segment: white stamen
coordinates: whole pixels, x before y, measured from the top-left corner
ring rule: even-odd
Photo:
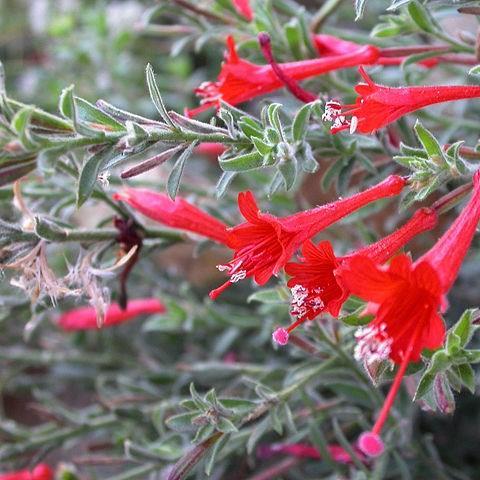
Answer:
[[[386,334],[386,324],[383,323],[378,326],[369,326],[358,329],[355,334],[357,341],[354,351],[354,356],[357,361],[363,361],[367,366],[388,359],[391,351],[391,346],[394,340]]]
[[[231,275],[230,280],[231,283],[235,283],[246,278],[246,270],[241,270]]]
[[[358,117],[354,116],[352,116],[350,125],[350,129],[349,130],[350,134],[354,134],[355,133],[358,126]]]

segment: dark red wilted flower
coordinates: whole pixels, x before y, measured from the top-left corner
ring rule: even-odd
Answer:
[[[266,94],[281,88],[285,85],[277,76],[270,65],[259,65],[240,58],[237,53],[233,37],[229,36],[227,40],[227,52],[217,82],[205,82],[196,89],[195,93],[202,98],[200,107],[187,111],[188,115],[193,116],[213,106],[219,107],[221,101],[234,105],[248,101],[260,95]],[[278,64],[285,75],[297,81],[306,79],[339,69],[374,63],[378,55],[377,49],[367,46],[350,53],[328,58],[322,58]]]
[[[285,217],[279,217],[266,213],[261,213],[251,192],[240,193],[238,197],[239,210],[247,221],[228,230],[227,246],[234,250],[233,259],[225,265],[217,266],[222,271],[226,271],[231,278],[218,288],[210,292],[210,297],[214,299],[233,283],[248,277],[253,277],[257,284],[264,285],[270,278],[281,270],[301,244],[340,219],[368,204],[379,199],[399,194],[405,185],[405,179],[398,176],[392,175],[378,184],[364,191],[347,198]]]
[[[195,233],[223,244],[227,241],[226,225],[222,222],[184,199],[177,196],[174,200],[164,194],[159,193],[146,189],[126,188],[112,197],[116,200],[123,201],[146,216],[162,224],[170,227]]]
[[[383,446],[379,435],[388,415],[408,365],[419,360],[422,350],[439,348],[445,340],[445,326],[439,314],[446,306],[445,296],[456,279],[461,264],[468,250],[480,219],[480,171],[474,175],[473,193],[468,203],[450,227],[431,249],[414,263],[406,254],[399,255],[385,268],[375,265],[373,261],[364,256],[355,256],[339,269],[338,274],[341,280],[352,293],[370,302],[369,310],[375,313],[374,321],[357,332],[356,358],[368,363],[389,359],[399,365],[393,384],[371,432],[366,432],[359,438],[359,447],[367,454],[375,456],[382,452]]]
[[[118,304],[113,303],[108,306],[102,327],[109,327],[123,323],[133,319],[141,315],[159,313],[165,312],[165,306],[158,300],[154,298],[142,298],[129,300],[127,304],[126,309],[122,309]],[[58,326],[65,330],[71,331],[97,329],[98,327],[96,311],[94,307],[87,306],[74,309],[62,314],[58,320]]]
[[[308,239],[302,246],[302,261],[287,263],[285,267],[286,274],[292,276],[287,284],[292,290],[291,314],[297,317],[296,321],[286,329],[281,328],[276,330],[273,335],[274,340],[283,345],[287,343],[289,333],[307,320],[311,320],[327,310],[332,316],[337,317],[343,304],[351,293],[336,277],[335,272],[337,268],[357,255],[365,256],[375,263],[384,263],[417,235],[433,228],[437,223],[437,213],[432,209],[423,208],[417,211],[410,220],[391,234],[374,243],[345,256],[341,257],[336,256],[329,241],[323,241],[316,245]]]
[[[263,445],[258,448],[258,456],[263,459],[267,459],[272,456],[278,454],[284,454],[301,458],[308,458],[320,460],[322,458],[320,453],[314,446],[303,443],[277,443],[279,444]],[[339,445],[333,444],[327,446],[328,451],[332,459],[336,462],[344,464],[348,464],[353,463],[349,453]],[[363,455],[360,451],[354,452],[362,459]]]
[[[254,17],[254,13],[250,4],[250,0],[232,0],[232,3],[236,11],[246,19],[249,21],[252,21]]]
[[[0,474],[0,480],[53,480],[54,474],[52,470],[48,465],[44,464],[39,464],[32,470],[24,470],[8,473]]]
[[[333,121],[330,133],[336,133],[343,130],[349,129],[351,133],[357,131],[364,134],[373,133],[405,115],[430,105],[457,100],[480,97],[480,86],[461,85],[451,86],[424,86],[402,87],[391,87],[375,84],[362,67],[358,69],[366,83],[360,83],[354,88],[358,94],[355,104],[342,106],[337,101],[327,102],[323,119],[327,121]]]

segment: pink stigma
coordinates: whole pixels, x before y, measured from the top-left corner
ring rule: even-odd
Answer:
[[[379,456],[383,453],[385,448],[382,440],[378,434],[371,432],[363,432],[360,436],[358,442],[358,447],[366,456],[374,458]]]
[[[275,343],[279,345],[283,346],[287,344],[289,339],[289,334],[287,330],[283,328],[278,328],[273,332],[272,337]]]

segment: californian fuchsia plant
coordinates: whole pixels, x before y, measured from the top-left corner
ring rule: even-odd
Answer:
[[[0,40],[0,189],[1,341],[0,480],[169,479],[201,478],[251,480],[314,478],[377,479],[472,479],[480,476],[480,463],[471,447],[479,443],[477,385],[479,302],[480,148],[477,117],[480,110],[479,8],[470,4],[394,0],[391,6],[370,0],[310,2],[250,0],[87,2],[54,5],[38,0],[22,6],[1,4],[0,25],[7,41]],[[71,82],[79,71],[78,85],[62,88],[56,111],[50,93]],[[30,33],[10,28],[4,17],[29,24]],[[9,34],[25,52],[8,44]],[[147,83],[142,93],[143,66]]]

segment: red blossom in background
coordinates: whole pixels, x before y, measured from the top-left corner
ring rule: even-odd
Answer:
[[[23,470],[9,473],[1,474],[0,472],[0,480],[53,480],[54,474],[52,470],[48,465],[44,464],[39,464],[32,470]]]
[[[298,319],[286,329],[281,328],[276,330],[273,335],[274,340],[283,345],[287,343],[289,333],[304,322],[310,320],[327,311],[333,316],[337,317],[343,304],[350,294],[349,290],[338,280],[335,274],[336,269],[353,257],[359,255],[367,257],[375,263],[384,263],[409,242],[413,238],[421,233],[431,229],[437,224],[437,213],[432,209],[423,208],[417,211],[410,220],[391,234],[374,243],[345,256],[337,257],[329,241],[324,241],[315,246],[310,240],[304,243],[302,247],[302,257],[300,262],[287,263],[285,267],[286,273],[291,276],[287,284],[292,290],[291,313]]]
[[[194,148],[194,152],[201,155],[205,155],[207,157],[212,158],[216,160],[219,156],[227,150],[227,147],[220,143],[210,142],[203,142]]]
[[[166,312],[165,306],[158,300],[154,298],[142,298],[128,301],[126,309],[122,309],[118,304],[114,303],[108,306],[102,327],[109,327],[124,323],[141,315]],[[65,330],[70,331],[98,329],[96,309],[92,307],[80,307],[64,313],[60,316],[57,322],[59,327]]]
[[[227,235],[226,231],[227,227],[224,223],[190,203],[184,199],[177,196],[174,200],[164,194],[159,193],[146,189],[126,188],[113,196],[114,199],[128,203],[131,207],[157,222],[172,228],[188,231],[206,237],[223,244],[227,243]]]
[[[339,269],[341,280],[352,293],[370,302],[368,311],[375,312],[374,320],[367,326],[357,332],[356,358],[368,363],[389,359],[399,365],[393,384],[375,424],[371,432],[365,432],[360,438],[359,445],[365,453],[375,456],[383,450],[379,435],[388,415],[409,363],[419,361],[422,350],[439,348],[443,344],[445,335],[445,325],[439,314],[446,306],[444,298],[457,276],[462,262],[468,250],[480,220],[480,171],[474,175],[474,188],[470,200],[461,213],[450,227],[431,249],[414,263],[407,255],[399,255],[384,269],[365,256],[356,256]]]
[[[425,86],[403,87],[391,87],[375,84],[361,66],[358,70],[366,83],[360,83],[354,88],[358,94],[355,104],[342,106],[337,102],[327,102],[323,120],[332,121],[331,134],[350,129],[351,134],[356,131],[365,134],[371,134],[405,115],[428,106],[449,101],[467,99],[480,97],[480,86],[459,85],[453,86]]]
[[[280,271],[299,247],[307,240],[342,218],[374,201],[399,194],[405,185],[405,179],[398,176],[392,175],[378,184],[364,191],[347,198],[285,217],[279,217],[266,213],[261,213],[251,192],[240,193],[238,197],[239,210],[247,221],[228,230],[227,246],[234,250],[233,259],[225,265],[217,266],[222,271],[226,271],[231,278],[218,288],[210,292],[210,297],[214,299],[233,283],[248,277],[253,277],[257,285],[264,285],[271,277]]]
[[[187,114],[193,116],[211,107],[219,107],[221,101],[234,105],[248,101],[258,96],[270,93],[285,86],[278,77],[270,65],[259,65],[240,58],[237,53],[233,37],[229,36],[227,40],[227,52],[217,81],[203,83],[194,91],[201,99],[201,106],[195,109],[188,110]],[[302,80],[324,74],[335,70],[363,65],[373,64],[378,56],[378,49],[368,46],[358,49],[354,52],[334,57],[298,61],[278,64],[284,74],[296,81]]]
[[[278,443],[280,444],[263,445],[258,448],[258,457],[265,459],[277,454],[284,454],[300,458],[307,458],[321,460],[322,458],[320,453],[314,446],[303,443]],[[336,462],[344,464],[351,464],[352,460],[349,453],[339,445],[333,444],[327,446],[328,451],[332,459]],[[356,455],[362,459],[363,453],[357,450]]]
[[[247,20],[250,22],[254,19],[254,13],[250,4],[250,0],[232,0],[232,3],[236,11],[241,15]]]

